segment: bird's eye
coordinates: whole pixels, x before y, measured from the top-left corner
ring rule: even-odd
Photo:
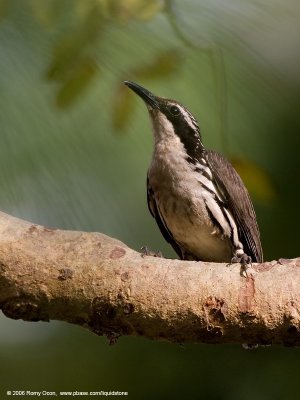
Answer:
[[[170,113],[174,116],[178,116],[180,114],[180,110],[179,109],[177,106],[174,105],[170,107]]]

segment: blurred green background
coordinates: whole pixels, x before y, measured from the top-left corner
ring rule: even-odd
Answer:
[[[222,1],[96,0],[0,0],[0,209],[12,215],[54,228],[99,231],[118,238],[137,250],[144,244],[169,256],[175,256],[165,243],[146,207],[145,177],[152,150],[152,140],[147,112],[143,104],[121,82],[125,79],[135,80],[158,95],[177,99],[188,107],[198,119],[205,145],[227,154],[242,175],[254,199],[266,260],[300,256],[299,214],[300,174],[299,149],[300,49],[300,9],[297,0],[267,2],[226,0]],[[238,346],[189,345],[183,346],[137,338],[120,338],[116,345],[109,347],[106,338],[98,337],[78,327],[59,322],[35,323],[9,320],[2,315],[0,319],[0,398],[6,398],[6,390],[80,390],[126,390],[133,399],[171,399],[192,398],[215,399],[290,399],[299,397],[298,379],[300,364],[298,349],[271,347],[247,351]]]

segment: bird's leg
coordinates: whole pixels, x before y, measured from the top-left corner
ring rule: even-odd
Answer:
[[[144,257],[149,256],[163,258],[163,256],[161,252],[162,251],[155,252],[151,251],[147,246],[143,246],[141,249],[141,256]]]
[[[236,263],[240,263],[241,266],[240,275],[243,276],[247,277],[248,275],[248,270],[252,263],[252,260],[250,256],[249,256],[240,249],[237,249],[234,256],[231,260],[230,264]]]

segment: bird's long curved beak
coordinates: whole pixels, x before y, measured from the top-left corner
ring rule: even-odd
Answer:
[[[147,103],[150,107],[154,108],[158,108],[159,106],[158,102],[155,96],[149,91],[136,83],[129,81],[124,81],[125,86],[126,85],[132,90]]]

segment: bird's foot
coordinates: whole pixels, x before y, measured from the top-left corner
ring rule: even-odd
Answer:
[[[249,274],[251,269],[252,261],[251,257],[244,253],[237,251],[231,261],[230,265],[234,263],[239,263],[241,266],[240,275],[247,278]]]
[[[141,256],[144,257],[149,256],[163,258],[163,256],[161,252],[162,251],[155,252],[150,250],[147,246],[143,246],[141,249]]]

